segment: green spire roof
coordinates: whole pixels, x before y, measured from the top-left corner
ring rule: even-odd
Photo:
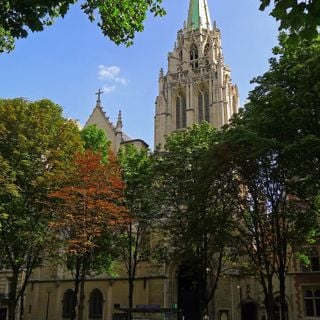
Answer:
[[[207,29],[212,29],[209,10],[207,2],[207,0],[190,0],[187,26],[188,30],[194,29],[195,30],[199,29],[201,27]]]

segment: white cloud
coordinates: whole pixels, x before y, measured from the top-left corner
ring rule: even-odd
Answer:
[[[116,77],[115,80],[115,82],[119,83],[123,85],[127,85],[128,84],[128,80],[124,78],[120,77]]]
[[[120,72],[120,67],[116,66],[110,66],[108,67],[104,65],[99,65],[98,67],[98,71],[99,79],[103,80],[104,79],[115,79],[115,78]]]
[[[121,76],[120,75],[121,70],[119,66],[114,66],[116,65],[110,66],[106,66],[102,64],[98,66],[98,78],[99,80],[103,80],[104,84],[103,85],[103,91],[108,94],[109,93],[115,90],[116,90],[118,84],[122,85],[126,85],[130,82],[128,80]]]
[[[116,86],[114,85],[110,86],[104,86],[103,88],[103,92],[107,94],[115,90],[116,88]]]

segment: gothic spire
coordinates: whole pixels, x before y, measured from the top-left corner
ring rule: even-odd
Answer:
[[[206,29],[212,29],[211,21],[210,16],[207,0],[190,0],[189,7],[188,16],[187,29],[189,30],[193,29],[196,30],[200,28],[200,27]]]

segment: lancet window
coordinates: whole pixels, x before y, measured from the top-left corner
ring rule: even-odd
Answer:
[[[91,292],[90,296],[89,307],[89,318],[96,319],[102,319],[103,313],[103,297],[102,293],[99,289],[95,289]]]
[[[204,91],[200,90],[198,96],[198,117],[199,123],[203,122],[204,121],[210,122],[209,100],[209,96],[207,91]]]
[[[75,294],[73,290],[71,289],[67,289],[69,290],[66,290],[63,296],[63,300],[62,315],[63,318],[69,319],[71,318],[73,314],[76,301],[75,300]]]
[[[198,50],[195,44],[193,44],[190,49],[190,64],[192,68],[197,68],[198,66]]]
[[[186,126],[186,99],[184,95],[180,95],[176,97],[176,129],[185,128]]]
[[[179,60],[182,61],[183,61],[183,52],[181,49],[179,52]]]

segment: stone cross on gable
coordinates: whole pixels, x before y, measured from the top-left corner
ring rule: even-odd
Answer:
[[[104,92],[99,88],[97,93],[94,93],[98,96],[97,100],[98,102],[102,101],[100,100],[101,94]]]
[[[101,108],[101,102],[100,98],[102,93],[104,92],[99,88],[98,90],[99,91],[94,94],[98,96],[97,97],[96,106]]]

